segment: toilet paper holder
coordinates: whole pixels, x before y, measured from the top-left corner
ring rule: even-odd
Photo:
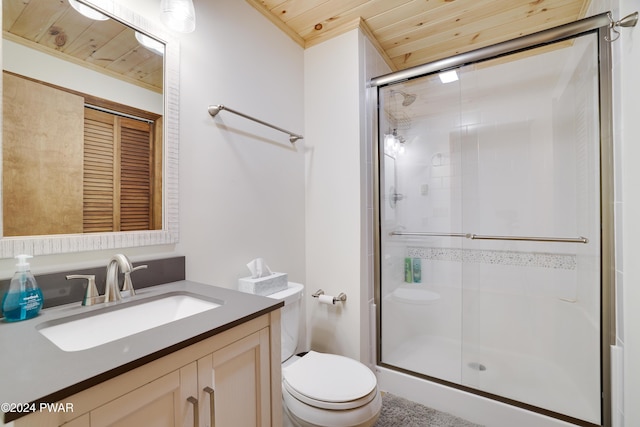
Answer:
[[[334,296],[333,299],[333,303],[339,302],[343,302],[347,300],[347,297],[345,293],[341,292],[338,296]],[[313,294],[312,293],[312,297],[317,298],[321,295],[325,295],[325,294],[324,290],[320,289]]]

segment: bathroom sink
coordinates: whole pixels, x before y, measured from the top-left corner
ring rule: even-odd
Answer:
[[[171,294],[151,299],[128,302],[98,310],[87,315],[79,315],[57,321],[46,322],[37,326],[40,333],[61,349],[68,352],[88,349],[166,324],[219,307],[221,304],[192,295],[184,294]]]

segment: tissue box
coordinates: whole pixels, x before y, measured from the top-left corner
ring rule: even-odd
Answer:
[[[271,274],[264,277],[255,278],[247,277],[238,279],[238,289],[243,292],[265,296],[284,290],[288,288],[288,273],[280,273],[274,272]]]

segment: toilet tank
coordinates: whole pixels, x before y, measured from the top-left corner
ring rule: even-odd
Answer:
[[[301,319],[301,299],[304,287],[300,284],[292,282],[288,282],[288,288],[279,292],[267,296],[267,297],[284,301],[284,306],[281,310],[281,363],[294,355],[298,344],[299,332],[299,326]]]

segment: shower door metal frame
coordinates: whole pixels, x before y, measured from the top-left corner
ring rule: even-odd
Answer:
[[[376,111],[380,111],[378,96],[378,89],[400,82],[508,55],[592,33],[596,33],[598,40],[599,78],[600,184],[601,255],[600,316],[601,346],[600,350],[601,364],[601,426],[608,427],[612,426],[611,383],[611,346],[615,344],[616,335],[615,324],[615,268],[613,136],[612,70],[610,32],[613,22],[610,13],[603,13],[598,15],[490,46],[371,79],[368,84],[371,99]],[[386,364],[381,361],[381,268],[380,249],[381,241],[380,174],[380,138],[378,124],[378,114],[374,114],[372,134],[375,138],[373,183],[375,212],[374,217],[374,296],[376,304],[376,363],[380,366],[419,377],[536,412],[579,425],[590,426],[595,425],[566,415],[557,413],[459,384],[424,375]]]

